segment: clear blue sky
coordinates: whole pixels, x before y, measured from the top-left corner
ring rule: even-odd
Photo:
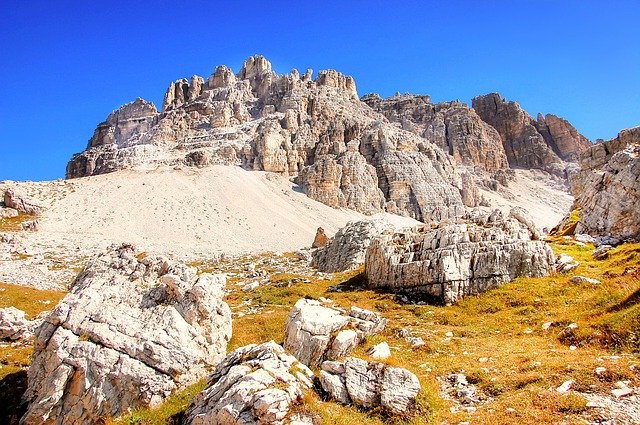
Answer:
[[[96,125],[117,107],[140,96],[159,105],[169,81],[195,74],[207,77],[218,64],[227,64],[237,73],[244,59],[253,54],[266,55],[277,71],[335,69],[355,77],[359,95],[374,91],[386,97],[398,91],[431,95],[434,101],[459,99],[468,103],[474,95],[496,91],[522,105],[530,114],[553,113],[566,118],[589,139],[614,137],[620,129],[640,125],[640,1],[539,0],[433,1],[182,1],[101,1],[1,0],[0,11],[0,180],[43,180],[63,177],[67,161],[73,153],[83,150]]]

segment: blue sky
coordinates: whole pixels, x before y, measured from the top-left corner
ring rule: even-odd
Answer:
[[[2,0],[0,10],[0,180],[41,180],[62,178],[69,156],[84,149],[97,124],[120,105],[141,97],[159,105],[169,82],[195,74],[207,76],[221,63],[237,71],[246,57],[259,53],[270,59],[276,72],[333,69],[354,76],[360,95],[373,91],[387,97],[398,91],[431,95],[433,102],[457,99],[469,103],[473,96],[495,91],[519,104],[531,114],[552,112],[567,119],[589,139],[614,137],[620,129],[640,125],[640,1],[545,0],[463,1],[272,1],[126,1]]]

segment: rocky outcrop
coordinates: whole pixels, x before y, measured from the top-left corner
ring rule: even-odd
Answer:
[[[347,314],[335,308],[325,307],[318,301],[306,299],[300,299],[288,315],[285,327],[285,333],[284,348],[291,353],[301,362],[309,367],[318,366],[325,360],[334,360],[349,354],[366,336],[375,334],[383,330],[386,325],[386,320],[376,313],[353,306]]]
[[[7,308],[0,308],[0,340],[4,340],[15,341],[21,339],[25,339],[31,336],[32,327],[30,321],[26,319],[25,312],[14,307],[9,307]]]
[[[349,357],[343,362],[327,361],[323,363],[320,373],[320,380],[322,387],[332,399],[345,404],[353,404],[368,409],[380,407],[390,413],[406,416],[414,414],[416,410],[416,397],[421,388],[418,378],[408,370],[375,362],[369,362],[357,358]]]
[[[507,218],[498,209],[489,215],[479,213],[471,216],[469,220],[453,223],[444,222],[431,226],[422,226],[394,233],[387,233],[372,241],[366,253],[365,274],[369,286],[408,294],[417,297],[430,298],[448,304],[470,294],[477,294],[520,276],[544,276],[553,271],[554,257],[550,247],[544,242],[532,240],[533,235],[529,225],[516,213]]]
[[[262,424],[280,424],[289,423],[293,419],[302,423],[312,424],[311,419],[296,415],[292,419],[294,407],[302,403],[303,393],[313,387],[314,374],[294,357],[285,353],[284,348],[271,341],[258,345],[253,344],[236,349],[223,360],[209,378],[206,388],[193,399],[185,414],[184,425],[220,424],[239,425]]]
[[[28,373],[29,386],[23,398],[28,407],[21,424],[74,424],[95,423],[105,416],[117,416],[130,409],[157,405],[173,392],[200,379],[224,357],[227,342],[231,335],[231,315],[228,306],[222,300],[225,280],[223,275],[195,275],[195,269],[138,251],[132,245],[113,246],[90,261],[72,284],[69,293],[46,318],[36,332],[33,358]]]
[[[314,240],[312,244],[312,248],[320,248],[326,246],[328,239],[323,228],[322,227],[318,227]]]
[[[394,226],[383,220],[360,220],[362,221],[349,222],[345,227],[341,228],[329,242],[322,247],[312,252],[312,260],[311,265],[323,272],[338,272],[355,268],[360,265],[364,264],[366,251],[372,239],[385,231],[393,230]]]
[[[175,82],[168,87],[160,114],[150,103],[138,100],[115,111],[99,126],[84,152],[74,155],[67,166],[67,177],[71,178],[104,173],[123,168],[185,165],[199,167],[217,164],[240,166],[247,169],[275,172],[294,177],[308,196],[336,208],[349,208],[369,214],[385,211],[402,214],[421,220],[452,218],[464,214],[463,192],[466,184],[458,174],[451,157],[434,144],[413,133],[399,129],[358,99],[354,80],[333,70],[321,71],[313,81],[310,70],[301,77],[296,70],[284,75],[275,74],[267,60],[258,55],[246,60],[238,74],[234,75],[229,68],[220,65],[208,79],[196,77]],[[479,144],[483,131],[491,131],[487,125],[479,124],[483,129],[476,132]]]
[[[496,129],[501,138],[510,167],[521,168],[534,168],[541,169],[560,176],[564,176],[566,167],[565,160],[575,160],[578,154],[589,147],[589,141],[577,132],[567,121],[552,115],[543,116],[539,115],[537,122],[529,115],[515,102],[506,100],[496,93],[492,93],[476,97],[472,100],[472,106],[476,113],[487,123]]]
[[[391,122],[403,129],[416,134],[435,144],[453,157],[456,164],[475,167],[490,172],[507,169],[508,164],[500,136],[494,128],[486,123],[470,108],[466,104],[459,102],[445,102],[433,104],[428,96],[406,95],[397,95],[384,99],[375,94],[370,94],[363,97],[362,101],[375,110],[381,113]]]
[[[40,213],[42,207],[34,202],[22,196],[17,194],[13,190],[9,189],[4,192],[3,201],[5,209],[11,209],[16,211],[19,213],[29,215],[36,215]],[[7,213],[8,217],[14,214],[12,213]]]
[[[621,131],[615,139],[595,145],[583,154],[580,161],[581,169],[570,177],[571,188],[575,198],[574,207],[580,209],[580,219],[575,229],[575,233],[583,233],[609,241],[614,238],[619,241],[640,239],[640,171],[640,127]]]

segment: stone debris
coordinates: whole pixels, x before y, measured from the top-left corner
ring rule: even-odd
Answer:
[[[560,273],[566,273],[578,267],[580,263],[576,261],[573,257],[563,253],[564,254],[560,254],[556,260],[556,271]]]
[[[600,281],[596,279],[578,275],[577,275],[570,278],[570,282],[572,283],[579,284],[583,284],[585,283],[597,285],[602,283]]]
[[[505,218],[498,209],[489,215],[479,213],[460,223],[443,223],[431,226],[425,225],[391,234],[384,234],[373,240],[366,253],[365,273],[369,287],[386,289],[394,292],[429,298],[448,304],[468,295],[477,294],[520,276],[546,276],[553,270],[555,262],[551,248],[544,242],[531,240],[530,229],[519,220],[512,217]]]
[[[371,362],[349,356],[344,362],[326,362],[322,363],[320,374],[320,380],[322,387],[329,395],[333,399],[345,404],[351,403],[355,405],[370,409],[380,406],[392,414],[407,415],[415,414],[416,409],[416,397],[421,388],[418,378],[412,373],[406,369],[388,366],[381,363]]]
[[[302,299],[297,301],[294,307],[289,313],[285,326],[284,348],[290,352],[304,364],[311,367],[318,366],[325,360],[335,360],[348,354],[369,335],[373,335],[383,330],[386,325],[386,320],[377,313],[354,307],[346,314],[337,309],[320,305],[319,301],[307,299]]]
[[[383,220],[365,220],[350,222],[344,227],[339,230],[334,237],[330,239],[326,246],[317,250],[312,253],[312,266],[316,267],[323,272],[338,272],[353,269],[364,264],[366,251],[373,239],[386,232],[392,232],[395,228],[393,225]]]
[[[311,417],[299,416],[290,421],[293,409],[302,403],[303,393],[313,387],[314,373],[294,357],[285,353],[284,349],[273,341],[258,345],[253,344],[236,349],[225,357],[209,378],[205,389],[193,399],[185,414],[183,425],[226,424],[233,425],[302,423],[313,424]]]
[[[442,397],[454,403],[454,405],[451,409],[452,412],[465,411],[469,412],[470,407],[473,411],[478,406],[493,401],[491,397],[485,394],[473,384],[469,383],[467,377],[462,373],[456,373],[441,377],[436,377],[440,385],[440,393]]]
[[[412,348],[418,348],[425,345],[424,340],[420,337],[414,336],[410,330],[406,328],[403,328],[398,331],[398,337],[403,338],[406,342],[410,344]]]
[[[223,302],[225,276],[204,274],[196,277],[195,269],[138,251],[130,244],[111,247],[89,262],[73,283],[68,294],[44,320],[43,324],[36,330],[34,353],[28,373],[29,386],[23,398],[28,408],[21,420],[21,424],[80,424],[97,422],[103,416],[118,416],[131,409],[158,405],[173,392],[199,380],[224,357],[227,343],[231,335],[231,316],[227,304]]]
[[[592,255],[593,258],[599,260],[603,260],[607,258],[608,258],[609,252],[613,247],[614,246],[604,244],[599,246],[595,249],[593,250]]]

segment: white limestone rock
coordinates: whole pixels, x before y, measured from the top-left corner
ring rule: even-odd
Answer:
[[[158,405],[173,392],[201,379],[224,357],[227,343],[231,335],[231,316],[229,308],[223,301],[225,277],[221,275],[195,275],[195,270],[184,265],[137,251],[133,246],[125,244],[111,247],[89,262],[72,284],[69,293],[44,320],[43,324],[37,329],[32,362],[28,372],[29,385],[23,399],[28,405],[21,424],[78,424],[93,423],[105,416],[117,416],[131,409]]]
[[[369,220],[354,221],[350,222],[336,233],[334,237],[330,239],[326,245],[312,252],[312,261],[311,265],[323,272],[338,272],[353,269],[364,263],[366,251],[372,239],[386,232],[391,232],[395,229],[393,225],[381,219]]]
[[[273,341],[258,345],[254,344],[238,348],[229,354],[218,366],[209,378],[206,388],[193,399],[185,414],[184,425],[222,424],[235,425],[266,424],[281,424],[288,423],[292,408],[301,403],[304,391],[311,389],[314,374],[294,357],[285,353],[284,349]],[[305,421],[305,418],[297,418],[298,421]]]
[[[380,406],[392,414],[409,415],[414,414],[416,407],[416,397],[421,388],[418,378],[412,373],[406,369],[388,366],[381,363],[371,362],[356,358],[349,357],[338,367],[332,364],[326,368],[323,362],[321,374],[321,384],[323,388],[334,399],[344,403],[351,403],[366,408],[374,408]]]
[[[504,218],[501,212],[497,210],[489,215],[472,216],[468,220],[455,222],[443,222],[438,225],[421,226],[391,234],[384,234],[371,242],[366,254],[365,273],[369,286],[408,294],[421,298],[432,298],[448,305],[467,295],[477,294],[520,276],[544,276],[553,271],[555,260],[551,249],[545,242],[532,240],[531,230],[519,220],[512,217]]]
[[[368,335],[372,335],[382,330],[386,324],[386,320],[376,313],[353,307],[348,316],[333,308],[322,306],[319,301],[306,299],[302,299],[297,301],[294,307],[289,314],[285,326],[285,333],[284,348],[290,352],[304,364],[308,366],[318,366],[325,360],[334,360],[346,355]]]

